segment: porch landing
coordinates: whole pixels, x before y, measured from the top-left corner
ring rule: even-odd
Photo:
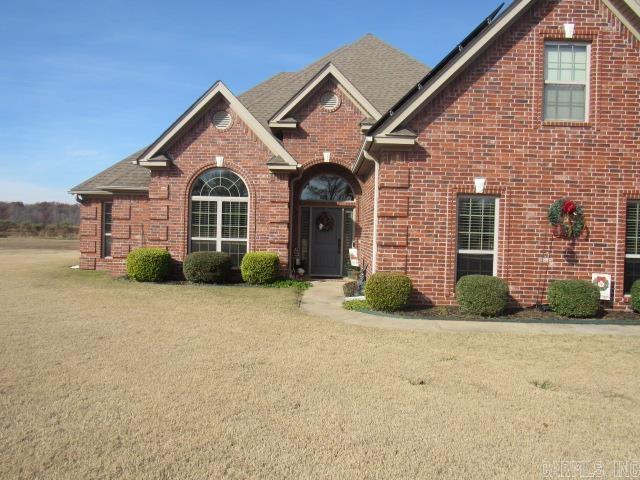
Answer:
[[[543,334],[579,334],[583,335],[592,334],[640,336],[640,325],[604,325],[560,323],[556,324],[542,323],[521,323],[509,322],[415,319],[410,319],[383,314],[370,314],[346,310],[341,306],[344,299],[342,288],[345,280],[312,280],[313,287],[306,291],[301,302],[301,308],[308,313],[354,325],[387,329],[394,329],[424,332],[479,333]]]

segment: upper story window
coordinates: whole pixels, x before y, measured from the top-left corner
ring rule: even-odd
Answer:
[[[195,182],[191,191],[190,238],[190,251],[219,251],[228,253],[235,267],[239,266],[242,258],[247,250],[248,226],[248,190],[242,179],[231,170],[218,168],[204,172]]]
[[[311,179],[305,186],[301,194],[301,200],[314,201],[353,201],[355,198],[352,188],[346,180],[339,175],[331,174],[321,174]]]
[[[103,205],[103,229],[102,256],[106,258],[112,256],[112,202],[104,202]]]
[[[544,61],[544,121],[561,121],[584,122],[588,119],[589,78],[589,63],[590,45],[582,43],[545,42]]]
[[[463,196],[458,199],[458,217],[457,221],[458,237],[457,265],[456,280],[466,275],[476,274],[483,275],[496,275],[497,255],[497,207],[498,199],[494,197],[482,196]]]

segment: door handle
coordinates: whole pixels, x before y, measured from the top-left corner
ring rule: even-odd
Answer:
[[[340,253],[341,247],[341,238],[339,238],[338,237],[337,242],[338,253]]]

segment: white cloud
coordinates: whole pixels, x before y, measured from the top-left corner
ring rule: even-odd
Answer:
[[[45,201],[54,201],[66,203],[75,203],[74,196],[68,194],[64,188],[59,188],[49,187],[21,181],[4,180],[0,180],[0,201],[21,201],[25,203],[31,203]]]

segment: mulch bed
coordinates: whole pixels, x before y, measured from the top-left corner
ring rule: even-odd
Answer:
[[[457,320],[492,321],[534,323],[574,323],[640,325],[640,314],[630,311],[604,310],[599,313],[596,318],[588,319],[579,319],[562,317],[553,312],[534,307],[510,310],[500,317],[493,317],[489,318],[476,315],[472,315],[461,312],[459,307],[455,306],[435,306],[437,307],[417,308],[394,313],[398,316],[420,319]]]

